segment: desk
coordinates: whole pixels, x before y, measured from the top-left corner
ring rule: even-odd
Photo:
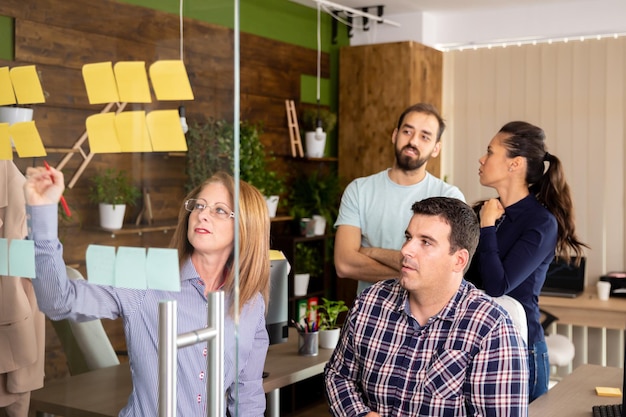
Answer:
[[[570,417],[590,417],[593,405],[620,403],[622,399],[617,397],[600,397],[595,394],[595,386],[623,387],[623,369],[596,365],[583,365],[576,369],[569,375],[564,378],[545,394],[534,401],[529,406],[529,417],[565,416]]]
[[[31,409],[39,413],[49,413],[66,417],[115,417],[126,404],[132,388],[129,365],[125,363],[119,365],[73,376],[48,383],[44,388],[31,392]],[[279,389],[292,384],[322,373],[325,365],[333,351],[328,349],[319,349],[319,355],[314,357],[306,357],[297,355],[297,332],[290,328],[288,342],[270,346],[266,360],[265,369],[270,375],[264,379],[264,390],[268,395],[268,404],[267,415],[280,415]]]
[[[558,317],[558,323],[592,327],[622,330],[626,329],[626,298],[613,297],[606,301],[602,301],[598,299],[595,287],[587,287],[584,293],[575,298],[569,298],[545,296],[539,296],[539,307]]]

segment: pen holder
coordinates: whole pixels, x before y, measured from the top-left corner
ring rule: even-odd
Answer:
[[[318,337],[319,333],[317,331],[313,332],[298,332],[298,354],[304,356],[317,356],[319,352],[318,341]]]

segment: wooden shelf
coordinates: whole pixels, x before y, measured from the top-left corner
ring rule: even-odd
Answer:
[[[161,232],[166,233],[171,230],[175,229],[177,225],[175,221],[168,221],[166,222],[156,222],[151,225],[131,225],[125,224],[122,229],[116,230],[105,229],[100,227],[89,227],[90,230],[94,230],[102,232],[110,233],[113,239],[116,235],[123,235],[134,234],[141,235],[144,233],[157,232]]]
[[[293,158],[301,161],[310,162],[337,162],[339,158],[335,157],[331,157],[313,158],[304,157],[302,158]]]

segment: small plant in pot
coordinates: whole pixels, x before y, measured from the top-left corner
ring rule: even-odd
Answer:
[[[321,216],[325,221],[321,228],[315,227],[315,234],[323,235],[328,228],[332,227],[336,219],[340,202],[341,188],[337,171],[333,170],[326,173],[316,171],[309,175],[301,174],[294,179],[289,197],[289,212],[299,226],[301,218],[306,217],[308,218],[317,215]]]
[[[303,296],[307,294],[309,281],[311,277],[319,277],[322,273],[322,269],[323,259],[319,259],[323,256],[316,246],[302,242],[296,243],[294,258],[294,296]]]
[[[136,201],[141,195],[139,188],[133,185],[125,171],[109,168],[104,171],[95,175],[91,179],[91,184],[89,197],[90,201],[99,204],[100,218],[100,224],[102,228],[109,230],[118,230],[122,228],[126,205],[135,205]]]
[[[305,108],[302,113],[302,126],[304,131],[306,158],[320,158],[324,156],[326,137],[335,127],[337,119],[337,115],[326,108],[320,107]]]
[[[339,315],[343,312],[348,311],[348,308],[343,300],[335,301],[322,297],[322,304],[311,307],[317,311],[317,315],[320,331],[319,338],[320,348],[334,349],[338,341],[341,329],[337,323]]]

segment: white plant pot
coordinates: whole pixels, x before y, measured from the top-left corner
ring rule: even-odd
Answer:
[[[268,209],[270,218],[274,218],[276,215],[279,200],[279,196],[277,195],[272,195],[274,196],[265,197],[266,202]]]
[[[319,330],[319,347],[326,349],[334,349],[338,342],[340,334],[340,327],[335,329],[325,330]]]
[[[303,296],[307,294],[310,275],[308,272],[303,274],[294,274],[294,296]]]
[[[321,236],[325,234],[326,226],[326,220],[323,216],[319,215],[314,215],[312,216],[314,223],[314,235],[319,236]]]
[[[111,204],[100,203],[99,206],[100,221],[100,225],[103,229],[112,230],[118,230],[122,228],[123,224],[126,205],[124,204],[111,205]]]
[[[7,123],[11,125],[15,123],[32,121],[33,115],[33,109],[31,108],[18,107],[2,106],[0,109],[0,123]]]
[[[307,158],[321,158],[324,156],[324,152],[326,143],[326,133],[322,131],[322,132],[313,132],[305,132],[306,151],[305,153]]]

